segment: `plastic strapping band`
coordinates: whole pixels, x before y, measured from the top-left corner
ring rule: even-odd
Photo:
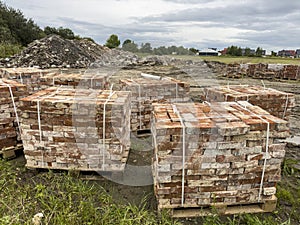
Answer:
[[[42,134],[41,125],[40,110],[40,100],[37,100],[37,106],[38,120],[39,133],[40,139],[40,143],[42,140]]]
[[[105,144],[105,138],[106,128],[105,124],[106,118],[106,106],[111,97],[116,93],[114,92],[110,94],[106,100],[105,104],[104,102],[103,113],[103,135],[102,139],[103,143],[102,144],[102,149],[103,147],[102,151],[103,157],[102,155],[103,160],[102,163],[103,169],[104,171],[105,163],[105,151],[106,153]]]
[[[133,80],[130,80],[133,82],[138,85],[139,97],[139,102],[138,100],[139,104],[139,129],[142,130],[142,125],[141,110],[141,88],[140,84],[139,84]]]
[[[261,201],[261,197],[263,186],[264,178],[266,167],[268,153],[269,147],[269,143],[270,127],[270,123],[259,115],[256,114],[249,110],[244,106],[243,107],[240,103],[239,105],[241,106],[246,110],[252,114],[260,118],[263,122],[267,123],[267,129],[266,146],[266,150],[264,162],[262,174],[262,178],[261,179],[259,192],[258,201],[259,202]]]
[[[20,71],[19,75],[21,83],[23,84],[23,82],[22,73]]]
[[[17,108],[14,100],[14,96],[10,85],[5,83],[2,84],[6,85],[9,89],[9,90],[11,97],[13,105],[16,118],[16,122],[17,122],[20,135],[21,135],[21,131],[19,119],[17,111]]]
[[[181,116],[180,115],[179,111],[177,109],[176,105],[172,105],[174,113],[176,113],[180,120],[180,122],[182,126],[182,136],[183,134],[182,143],[183,141],[182,149],[183,151],[182,156],[182,187],[181,200],[181,204],[183,207],[185,198],[184,199],[185,187],[184,183],[185,181],[185,156],[186,152],[185,145],[186,141],[184,140],[186,139],[185,134],[185,125],[183,120]]]
[[[283,120],[285,118],[287,110],[289,97],[288,98],[288,93],[286,96],[286,101],[284,110],[282,118]]]
[[[175,101],[177,102],[178,96],[178,83],[176,83],[176,97],[175,95],[176,99]]]
[[[263,83],[264,90],[266,90],[266,88],[265,84],[263,80],[261,80],[262,85]]]
[[[227,102],[228,96],[228,94],[225,94],[225,102]]]

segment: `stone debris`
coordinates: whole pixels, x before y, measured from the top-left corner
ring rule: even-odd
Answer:
[[[146,78],[142,77],[134,79],[124,79],[120,80],[121,86],[121,90],[128,91],[132,92],[131,105],[131,131],[150,130],[150,119],[151,113],[153,109],[151,104],[161,102],[159,103],[168,102],[172,103],[175,102],[188,102],[190,99],[189,94],[190,88],[190,84],[168,77],[162,77],[150,75],[159,79]]]
[[[30,168],[71,169],[86,171],[123,171],[127,161],[130,145],[130,92],[121,92],[99,91],[88,89],[76,90],[72,88],[60,87],[53,87],[38,92],[21,100],[20,108],[21,112],[20,116],[21,120],[22,136],[26,161],[26,166]]]
[[[70,40],[64,39],[57,35],[51,35],[41,39],[33,42],[25,49],[21,53],[14,56],[4,62],[4,67],[28,67],[51,68],[86,68],[93,62],[106,52],[110,50],[89,40]]]
[[[287,119],[292,115],[292,109],[296,106],[295,97],[293,94],[280,91],[270,88],[265,88],[262,86],[236,85],[221,86],[209,87],[204,89],[205,96],[203,96],[203,100],[211,102],[236,101],[248,101],[252,104],[260,107],[268,112],[273,115],[280,118]]]
[[[273,116],[259,107],[244,101],[239,102],[227,102],[206,104],[197,103],[155,104],[152,122],[153,143],[155,148],[154,153],[153,171],[155,192],[158,202],[158,208],[199,207],[206,206],[248,204],[262,202],[271,198],[276,191],[276,184],[280,181],[281,171],[281,164],[285,155],[285,144],[277,142],[289,136],[288,122]]]
[[[28,94],[26,86],[14,81],[4,79],[0,79],[0,151],[4,152],[3,151],[8,148],[12,149],[21,143],[21,138],[18,125],[19,121],[19,116],[18,108],[20,103],[19,102],[20,98],[27,96]]]

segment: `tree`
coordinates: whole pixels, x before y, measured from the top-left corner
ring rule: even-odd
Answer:
[[[245,56],[250,56],[251,54],[251,49],[248,47],[246,47],[244,53]]]
[[[152,53],[152,48],[150,43],[144,43],[146,44],[142,43],[141,45],[140,52],[145,53]]]
[[[271,51],[271,56],[277,56],[277,53],[273,51]]]
[[[133,42],[129,42],[131,43],[125,43],[125,44],[123,43],[122,49],[125,51],[133,52],[134,53],[139,51],[138,49],[138,45]]]
[[[262,56],[263,50],[262,48],[258,47],[257,46],[256,52],[256,56]]]
[[[117,35],[113,34],[107,39],[105,46],[112,49],[112,48],[116,48],[119,47],[120,43],[120,41]]]
[[[194,48],[189,48],[189,51],[193,53],[194,54],[196,54],[200,51]]]
[[[55,27],[51,27],[47,26],[44,29],[44,33],[47,35],[56,34],[60,36],[65,39],[79,39],[81,38],[77,35],[76,37],[74,33],[71,29],[68,28],[60,27],[57,29]]]
[[[124,45],[132,43],[133,42],[129,39],[127,39],[123,42],[122,47],[122,49]]]
[[[10,7],[8,7],[0,1],[0,25],[1,29],[0,38],[0,42],[10,43],[15,44],[20,44],[24,46],[28,44],[34,40],[42,38],[44,35],[43,31],[34,23],[32,19],[25,18],[23,14],[20,10],[16,10]]]

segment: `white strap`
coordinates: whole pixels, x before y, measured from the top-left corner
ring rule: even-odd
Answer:
[[[142,126],[141,111],[141,85],[133,80],[131,78],[131,81],[138,85],[138,90],[139,94],[138,92],[139,96],[139,101],[138,101],[139,103],[139,107],[138,105],[139,111],[139,129],[142,130]]]
[[[182,133],[183,137],[182,142],[183,142],[182,151],[183,149],[182,158],[182,185],[181,202],[181,207],[182,205],[183,207],[185,198],[184,199],[185,187],[184,183],[185,181],[185,159],[186,155],[185,142],[186,144],[185,138],[186,140],[185,133],[185,128],[186,128],[183,120],[181,116],[179,111],[177,109],[176,105],[171,104],[173,105],[172,106],[174,113],[176,113],[180,120],[180,121],[182,128]]]
[[[21,131],[19,119],[17,111],[17,109],[14,99],[14,97],[11,86],[9,84],[5,83],[2,84],[6,85],[9,89],[10,94],[12,101],[13,105],[16,119],[16,123],[17,122],[20,135],[21,135]]]
[[[20,81],[23,85],[23,83],[22,72],[21,74],[21,72],[19,73]]]
[[[176,100],[175,100],[177,104],[178,94],[178,83],[176,81]]]
[[[239,103],[238,104],[248,112],[249,112],[254,115],[261,119],[263,122],[267,123],[267,129],[266,146],[266,154],[265,156],[263,168],[261,182],[260,181],[260,186],[258,198],[258,202],[262,201],[261,200],[261,197],[263,186],[265,171],[266,170],[267,158],[269,147],[269,143],[270,127],[270,123],[259,115],[256,114],[249,110],[244,106]]]
[[[38,120],[39,133],[40,139],[40,143],[42,140],[42,134],[41,125],[40,110],[40,100],[37,100],[37,106]]]
[[[286,97],[286,101],[284,110],[283,114],[282,119],[285,119],[286,114],[287,110],[288,103],[289,97],[287,93]]]
[[[105,154],[106,150],[105,145],[105,138],[106,128],[105,124],[106,118],[106,106],[110,99],[115,93],[116,92],[114,92],[110,94],[107,99],[105,103],[104,102],[103,115],[103,130],[102,143],[103,141],[102,146],[102,150],[103,158],[102,156],[103,160],[102,163],[103,169],[104,171],[105,165]]]
[[[266,90],[266,88],[265,84],[263,80],[261,80],[262,85],[263,83],[264,90]]]

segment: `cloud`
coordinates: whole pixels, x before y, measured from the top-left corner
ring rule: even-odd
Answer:
[[[167,45],[183,45],[187,47],[203,48],[216,46],[222,48],[232,44],[236,45],[254,47],[260,46],[272,49],[297,47],[300,34],[298,27],[298,21],[300,21],[300,0],[291,0],[287,3],[280,0],[153,0],[149,1],[145,0],[88,0],[84,1],[74,0],[57,1],[59,0],[44,1],[42,5],[39,0],[28,0],[24,1],[14,0],[3,0],[10,6],[21,9],[27,17],[32,18],[41,26],[69,27],[76,33],[82,36],[90,36],[101,44],[105,43],[107,38],[112,34],[117,34],[121,40],[131,39],[138,43],[150,42],[152,46]]]

